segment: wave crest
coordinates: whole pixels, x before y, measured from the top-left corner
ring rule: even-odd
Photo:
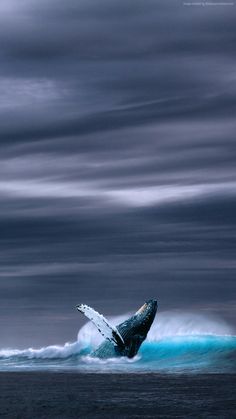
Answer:
[[[61,370],[66,369],[101,372],[108,371],[132,372],[143,371],[183,371],[187,369],[192,371],[207,369],[214,372],[235,371],[236,337],[232,335],[232,329],[221,320],[193,313],[185,313],[184,312],[163,312],[158,315],[150,331],[137,356],[131,360],[123,358],[100,360],[89,356],[90,352],[103,340],[92,323],[86,323],[79,331],[77,341],[63,345],[52,345],[38,349],[30,348],[24,350],[12,349],[0,349],[0,370],[33,369],[46,369]],[[116,325],[127,319],[128,315],[110,318],[111,322]]]

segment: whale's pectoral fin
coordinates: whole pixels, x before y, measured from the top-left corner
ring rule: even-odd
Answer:
[[[78,304],[80,305],[76,306],[77,310],[84,314],[87,318],[89,318],[97,328],[100,333],[107,339],[120,347],[124,347],[124,341],[121,335],[115,326],[112,326],[105,317],[97,312],[92,308],[84,304]]]

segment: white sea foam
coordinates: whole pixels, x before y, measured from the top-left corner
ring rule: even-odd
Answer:
[[[4,349],[0,350],[0,357],[13,357],[17,356],[26,357],[30,359],[38,358],[41,359],[65,358],[75,354],[79,353],[80,349],[80,345],[78,341],[73,343],[64,343],[66,344],[61,346],[59,345],[54,345],[43,347],[39,349],[29,348],[24,350],[12,349]]]
[[[221,319],[212,316],[212,317],[201,314],[189,312],[171,311],[167,311],[161,313],[157,315],[148,335],[147,341],[157,341],[163,338],[168,337],[180,336],[199,335],[229,335],[233,334],[232,328]]]
[[[138,355],[132,358],[122,357],[113,358],[103,359],[95,358],[97,357],[92,357],[88,355],[89,356],[83,356],[82,359],[85,363],[90,364],[98,364],[102,365],[111,364],[119,364],[117,365],[124,364],[131,364],[136,362],[141,359],[140,358]]]

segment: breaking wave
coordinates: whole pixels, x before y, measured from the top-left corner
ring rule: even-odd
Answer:
[[[90,356],[91,351],[100,344],[103,339],[91,322],[85,324],[79,331],[77,341],[72,343],[67,343],[63,346],[53,345],[37,349],[29,348],[24,350],[12,349],[0,349],[0,370],[72,370],[96,372],[174,372],[209,372],[220,373],[225,372],[236,373],[236,339],[231,328],[221,320],[197,314],[172,311],[160,313],[157,317],[150,331],[137,356],[132,359],[120,358],[101,360]],[[116,326],[130,315],[115,317],[109,319]]]

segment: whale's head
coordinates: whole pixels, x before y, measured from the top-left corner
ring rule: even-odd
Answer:
[[[137,325],[136,327],[141,331],[147,335],[148,332],[152,324],[156,314],[157,308],[157,301],[155,300],[148,300],[140,307],[133,317],[134,321],[136,321]]]
[[[157,308],[157,300],[148,300],[143,304],[135,314],[117,327],[124,341],[126,349],[126,356],[133,357],[138,351],[142,343],[146,338],[149,330],[152,324],[156,314]]]

